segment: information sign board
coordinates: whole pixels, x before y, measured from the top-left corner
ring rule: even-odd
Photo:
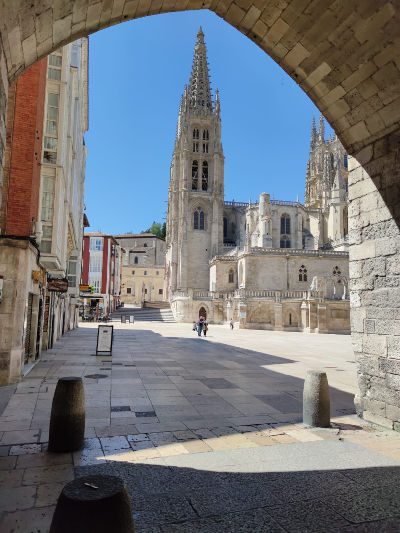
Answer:
[[[125,315],[121,315],[121,323],[126,323],[126,316]]]
[[[129,317],[129,321],[132,325],[134,322],[134,315],[130,315]]]
[[[113,330],[113,325],[98,325],[97,343],[96,350],[96,355],[101,354],[107,354],[112,355]]]

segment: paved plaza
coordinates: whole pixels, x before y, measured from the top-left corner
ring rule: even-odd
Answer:
[[[97,324],[83,324],[80,329],[64,336],[18,385],[0,388],[0,532],[47,532],[57,498],[63,486],[75,477],[92,473],[109,473],[123,477],[131,497],[136,529],[140,532],[163,532],[400,531],[400,435],[364,424],[354,413],[353,398],[356,391],[355,367],[350,337],[230,329],[223,326],[210,326],[208,338],[198,338],[188,324],[139,323],[132,325],[115,323],[113,358],[95,356]],[[74,454],[49,454],[46,450],[52,398],[58,377],[79,375],[84,381],[86,401],[86,448]],[[302,393],[305,374],[311,367],[326,370],[331,389],[332,429],[312,429],[302,426]]]

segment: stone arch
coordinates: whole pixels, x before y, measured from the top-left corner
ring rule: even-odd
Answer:
[[[377,3],[360,0],[345,4],[339,2],[327,4],[325,0],[276,4],[275,0],[266,0],[262,7],[234,0],[219,2],[212,0],[191,0],[190,9],[209,9],[252,40],[284,69],[303,89],[324,114],[341,139],[347,151],[353,153],[392,130],[398,116],[389,112],[399,107],[388,97],[379,114],[368,105],[361,105],[371,97],[371,84],[370,77],[375,75],[379,87],[388,72],[388,62],[394,60],[397,54],[394,38],[400,36],[400,29],[395,5],[389,0]],[[188,9],[187,2],[161,3],[157,0],[142,2],[100,0],[94,4],[91,0],[65,0],[54,5],[38,0],[17,0],[0,9],[0,30],[8,76],[11,81],[33,63],[66,43],[116,24],[141,17]],[[400,84],[398,68],[393,64],[390,82]],[[351,110],[356,108],[358,113],[351,116]],[[387,46],[387,51],[383,54],[382,49]],[[387,112],[381,112],[387,106]],[[379,39],[373,37],[379,34]]]
[[[355,0],[351,2],[334,2],[330,0],[294,0],[278,3],[274,0],[266,0],[262,3],[243,2],[239,0],[196,0],[172,3],[153,0],[143,2],[99,0],[95,3],[91,0],[44,2],[40,0],[16,0],[2,3],[0,9],[0,137],[0,164],[2,168],[2,151],[5,144],[5,113],[9,83],[36,61],[63,45],[112,25],[132,19],[171,11],[208,8],[244,34],[276,61],[306,93],[329,121],[349,154],[357,158],[349,158],[349,197],[354,204],[359,199],[370,208],[362,221],[356,208],[351,211],[349,225],[352,258],[362,263],[372,259],[385,265],[387,255],[394,266],[400,259],[399,167],[400,149],[400,66],[398,60],[400,53],[399,3],[388,0]],[[352,287],[353,323],[364,324],[353,333],[359,364],[360,385],[364,376],[371,376],[370,366],[362,361],[363,335],[367,341],[370,327],[382,332],[385,349],[384,355],[389,361],[382,373],[394,371],[396,367],[389,362],[391,358],[398,359],[396,343],[386,342],[390,329],[378,308],[398,309],[400,287],[391,285],[392,273],[389,266],[388,277],[382,276],[374,287],[355,282]],[[382,416],[380,398],[388,398],[384,405],[400,408],[400,401],[393,402],[393,389],[382,379],[375,392],[367,398],[364,386],[357,399],[358,410],[371,412],[377,422]],[[376,343],[367,359],[374,358],[376,365],[381,356],[380,343]],[[363,319],[366,307],[371,308],[368,321]],[[380,226],[385,223],[384,236]]]

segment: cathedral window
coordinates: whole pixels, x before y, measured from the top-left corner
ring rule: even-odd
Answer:
[[[209,138],[209,134],[208,130],[203,130],[203,140],[207,140],[208,142]]]
[[[193,152],[199,152],[199,143],[197,142],[193,142]]]
[[[194,128],[193,131],[193,137],[194,141],[196,138],[198,141],[199,137],[199,130],[198,128]]]
[[[291,232],[290,216],[287,214],[283,214],[281,217],[281,235],[288,234],[292,233]]]
[[[207,191],[208,189],[208,165],[207,161],[204,161],[202,164],[202,189],[203,191]]]
[[[208,153],[208,143],[203,143],[203,153]]]
[[[299,281],[306,282],[307,280],[307,270],[305,266],[303,265],[302,264],[299,270]]]
[[[339,276],[341,275],[341,271],[339,267],[338,266],[335,266],[334,270],[333,268],[333,276]]]
[[[134,264],[138,264],[138,258],[136,255],[134,259]]]
[[[227,232],[228,222],[226,217],[224,217],[223,220],[223,237],[226,238],[227,236]]]
[[[286,235],[282,235],[280,241],[280,248],[290,248],[291,246],[291,244],[290,237]]]
[[[234,283],[234,270],[232,269],[229,270],[228,278],[228,282],[230,283]]]
[[[203,210],[199,207],[194,211],[193,218],[193,228],[196,230],[204,230],[205,228],[205,218]]]
[[[196,160],[194,160],[192,164],[192,190],[197,190],[198,188],[198,161]]]

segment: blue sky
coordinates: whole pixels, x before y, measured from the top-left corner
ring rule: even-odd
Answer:
[[[269,192],[274,199],[303,200],[305,174],[312,116],[318,121],[319,111],[301,90],[271,58],[237,30],[209,11],[191,11],[148,17],[117,25],[90,36],[89,83],[89,131],[86,137],[88,152],[85,193],[86,212],[93,230],[114,233],[139,232],[150,226],[153,220],[161,221],[165,219],[170,164],[174,141],[179,102],[184,86],[189,80],[196,34],[201,24],[205,35],[213,94],[216,88],[220,89],[222,116],[222,136],[225,158],[225,199],[242,201],[255,200],[261,192]]]

